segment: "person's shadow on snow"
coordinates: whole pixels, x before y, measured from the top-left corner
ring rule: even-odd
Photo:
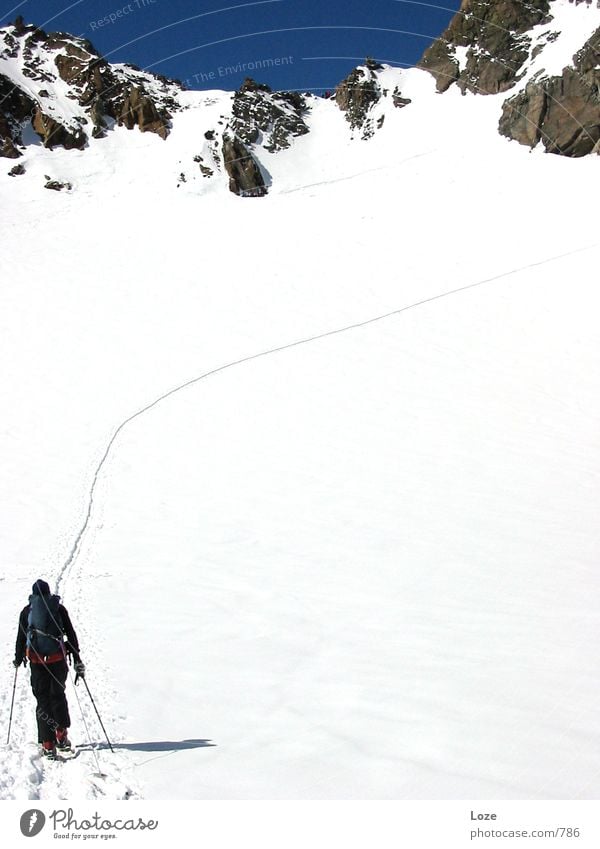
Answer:
[[[214,747],[218,745],[207,739],[188,739],[180,741],[156,741],[125,743],[121,742],[112,744],[113,750],[123,750],[149,752],[168,752],[208,747]],[[81,750],[90,750],[94,748],[101,750],[109,750],[108,743],[103,742],[94,746],[87,744],[77,747]]]

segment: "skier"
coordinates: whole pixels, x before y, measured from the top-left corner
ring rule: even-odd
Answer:
[[[29,603],[20,613],[14,661],[15,668],[30,661],[32,690],[37,702],[36,714],[38,733],[38,741],[42,746],[42,755],[55,760],[58,751],[72,749],[67,735],[70,721],[65,689],[68,674],[67,655],[72,656],[76,673],[75,683],[85,676],[85,667],[80,658],[78,640],[67,611],[57,595],[52,595],[48,583],[39,578],[33,585]]]

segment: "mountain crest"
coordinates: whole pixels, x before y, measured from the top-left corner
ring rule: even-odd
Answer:
[[[418,66],[434,75],[438,92],[445,92],[455,84],[463,93],[490,95],[514,91],[513,96],[504,102],[499,125],[500,133],[532,148],[541,142],[548,152],[569,156],[582,156],[599,149],[600,131],[600,0],[583,2],[571,0],[531,0],[526,4],[513,0],[463,0],[461,7],[442,36],[426,50]],[[573,32],[582,34],[577,52],[573,53]]]
[[[0,96],[2,103],[0,118],[0,150],[2,155],[15,158],[20,155],[24,146],[22,132],[28,120],[45,147],[84,148],[90,137],[101,137],[112,123],[155,133],[166,139],[169,132],[172,112],[179,108],[177,100],[180,84],[160,76],[144,73],[134,66],[109,64],[88,40],[60,32],[47,33],[34,25],[27,25],[20,16],[11,27],[0,30]]]
[[[315,114],[325,115],[316,96],[295,91],[273,91],[269,86],[247,77],[236,92],[211,92],[208,98],[184,90],[180,82],[145,72],[133,65],[109,63],[88,40],[60,32],[48,33],[18,16],[13,25],[0,30],[0,157],[19,159],[36,136],[46,148],[84,149],[92,139],[102,138],[116,126],[153,133],[167,140],[177,113],[198,108],[215,97],[224,112],[205,130],[206,143],[197,157],[202,180],[226,171],[231,191],[241,195],[265,194],[272,181],[265,163],[270,155],[286,150],[310,132]],[[416,69],[405,71],[368,58],[350,72],[323,106],[324,111],[339,109],[344,116],[350,141],[368,141],[397,123],[397,109],[411,106],[415,89],[410,80],[432,74],[438,94],[456,90],[466,97],[498,97],[498,133],[532,148],[541,143],[549,153],[578,157],[600,149],[600,1],[538,0],[465,0],[442,36],[426,49]],[[482,110],[482,120],[489,120],[487,110]]]

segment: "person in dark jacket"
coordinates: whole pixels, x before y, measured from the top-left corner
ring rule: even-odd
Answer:
[[[58,751],[72,748],[66,732],[71,725],[65,689],[68,672],[67,657],[72,656],[77,679],[85,677],[85,667],[80,658],[78,640],[68,613],[57,596],[52,595],[48,583],[39,578],[33,585],[28,605],[20,613],[13,666],[25,665],[29,659],[31,674],[31,686],[37,702],[36,713],[38,737],[44,755],[53,759]],[[45,637],[46,654],[36,651],[36,633]],[[43,631],[38,622],[33,621],[32,608],[43,619]]]

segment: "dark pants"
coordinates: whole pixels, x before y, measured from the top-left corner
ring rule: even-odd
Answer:
[[[38,731],[38,742],[55,741],[55,733],[57,728],[66,728],[70,726],[70,720],[65,691],[68,669],[66,661],[61,661],[49,664],[36,663],[30,664],[32,689],[37,702],[36,712]]]

